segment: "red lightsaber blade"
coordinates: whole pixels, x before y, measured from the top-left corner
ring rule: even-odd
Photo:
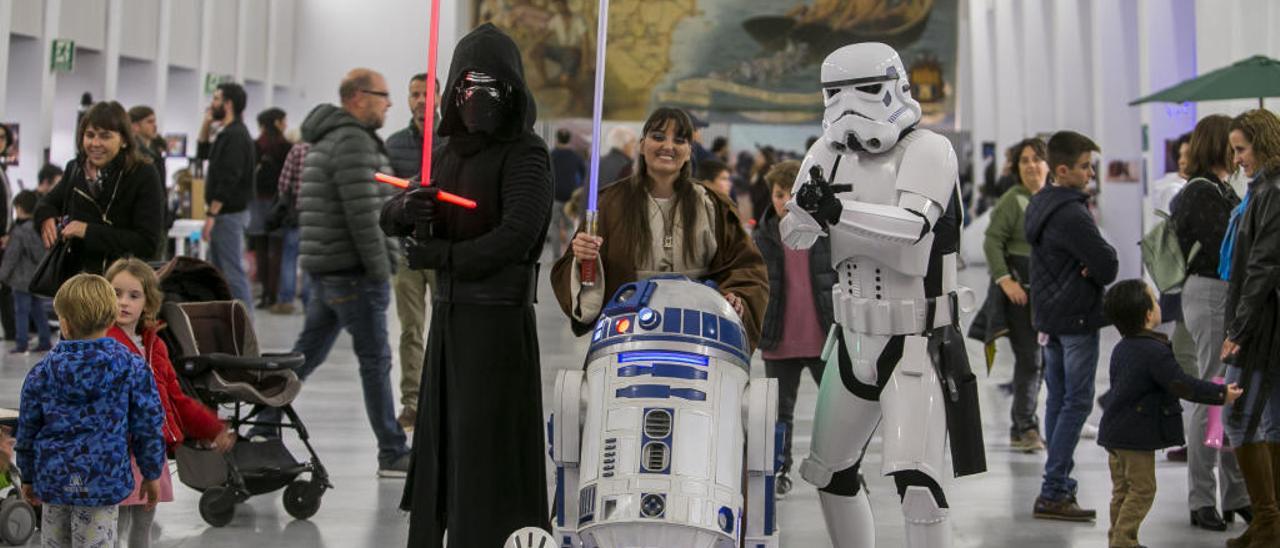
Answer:
[[[444,191],[440,191],[437,195],[437,199],[442,202],[453,204],[468,209],[474,209],[478,206],[475,201]],[[403,189],[408,188],[412,183],[407,180],[382,173],[375,173],[375,180],[387,184]]]

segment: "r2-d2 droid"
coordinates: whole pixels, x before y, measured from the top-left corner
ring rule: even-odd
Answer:
[[[674,274],[623,285],[606,305],[592,334],[585,371],[561,371],[556,379],[548,436],[556,469],[555,529],[560,548],[684,548],[777,548],[774,479],[781,433],[777,427],[777,380],[749,378],[749,346],[735,311],[715,289]]]
[[[961,303],[971,305],[972,293],[958,286],[956,278],[961,217],[955,152],[943,136],[915,127],[921,115],[897,52],[883,43],[862,43],[839,48],[824,60],[821,71],[824,102],[823,137],[807,152],[780,228],[786,246],[807,249],[820,237],[830,238],[832,260],[839,279],[832,292],[836,328],[827,347],[836,349],[821,382],[810,455],[799,468],[803,478],[817,487],[829,534],[836,548],[868,548],[876,545],[869,499],[857,478],[864,452],[877,426],[883,424],[883,473],[894,478],[901,502],[908,548],[945,548],[951,546],[950,506],[945,494],[946,446],[950,440],[953,472],[958,477],[986,470],[974,374],[970,370],[958,322]]]

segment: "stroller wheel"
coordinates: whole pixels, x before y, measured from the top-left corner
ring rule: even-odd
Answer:
[[[303,520],[310,518],[317,512],[320,506],[324,487],[311,481],[294,480],[285,488],[282,501],[287,512],[296,519]]]
[[[36,527],[36,515],[33,508],[26,501],[6,499],[0,502],[0,540],[11,545],[24,545],[34,532]]]
[[[199,499],[199,512],[202,518],[213,527],[223,527],[230,523],[234,516],[235,508],[235,503],[232,493],[225,487],[218,486],[206,489]]]

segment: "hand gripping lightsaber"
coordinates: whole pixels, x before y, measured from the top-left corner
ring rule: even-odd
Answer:
[[[591,236],[597,235],[597,202],[599,186],[599,166],[602,137],[601,132],[601,124],[603,112],[603,99],[607,38],[609,0],[599,0],[598,9],[597,45],[592,126],[592,137],[590,153],[590,176],[587,197],[588,202],[585,215],[586,233]],[[580,283],[587,288],[596,284],[596,261],[580,261]]]
[[[436,113],[435,96],[435,84],[437,77],[437,59],[440,0],[432,0],[428,54],[428,66],[426,82],[426,99],[429,103],[423,127],[423,144],[421,156],[421,187],[431,186],[432,153],[434,132],[434,121]],[[450,193],[442,191],[437,194],[437,200],[474,210],[477,206],[475,201]],[[409,187],[411,183],[407,180],[379,172],[375,174],[375,180],[403,189]],[[420,231],[424,236],[427,231]]]

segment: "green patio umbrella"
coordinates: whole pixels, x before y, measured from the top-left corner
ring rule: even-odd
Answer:
[[[1166,89],[1130,102],[1130,106],[1151,102],[1167,102],[1176,103],[1236,99],[1257,98],[1261,109],[1264,97],[1280,97],[1280,61],[1260,55],[1256,55],[1228,66],[1185,81]]]

